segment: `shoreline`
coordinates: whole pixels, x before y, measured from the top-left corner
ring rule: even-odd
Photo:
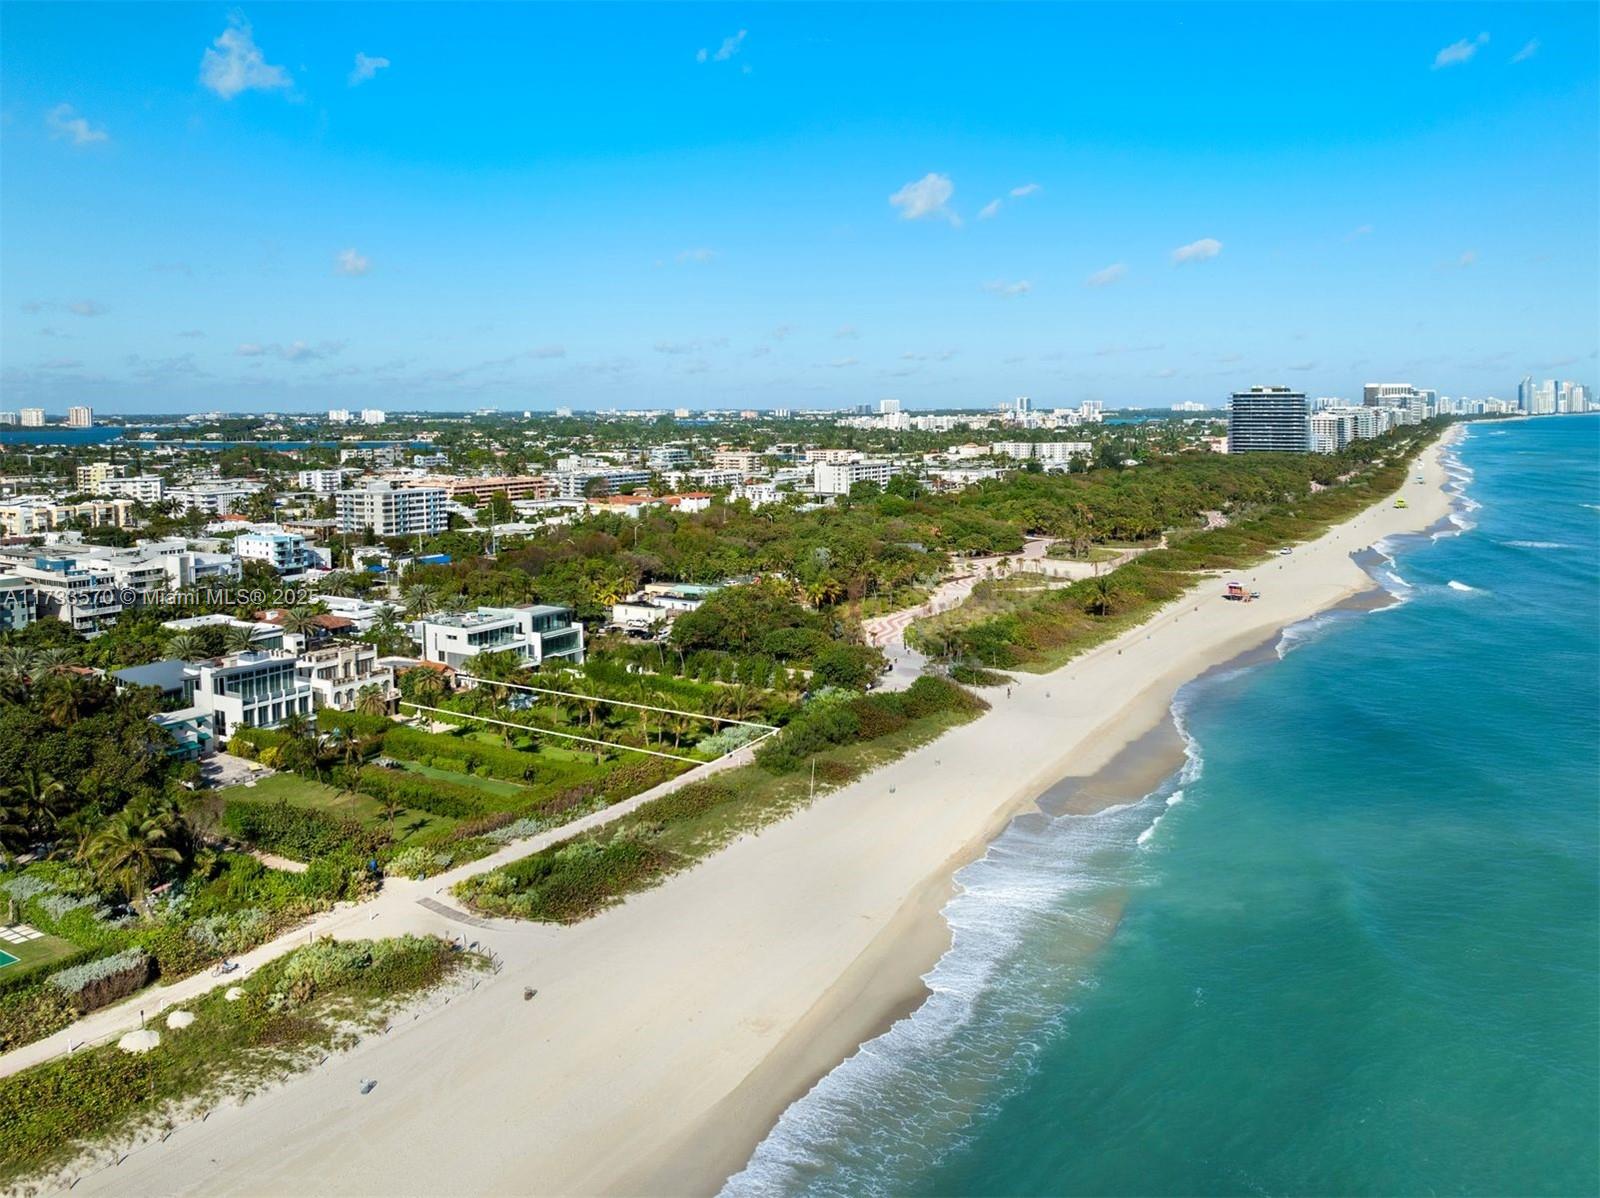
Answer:
[[[958,869],[980,856],[1013,819],[1056,790],[1063,803],[1099,804],[1171,759],[1159,736],[1177,689],[1213,668],[1269,643],[1282,629],[1374,588],[1351,554],[1395,535],[1421,533],[1447,517],[1454,503],[1440,459],[1455,431],[1426,448],[1401,485],[1409,509],[1381,501],[1282,558],[1236,572],[1263,592],[1253,605],[1223,603],[1209,579],[1138,627],[1045,675],[1019,675],[1011,698],[990,689],[991,711],[654,888],[577,926],[485,929],[480,937],[506,961],[503,972],[449,1012],[394,1031],[357,1068],[339,1062],[159,1144],[77,1188],[119,1194],[395,1193],[712,1193],[739,1170],[785,1109],[861,1045],[922,1003],[923,977],[950,944],[942,914]],[[381,1081],[372,1095],[356,1099],[357,1071]]]
[[[1006,803],[976,846],[968,844],[913,896],[851,969],[723,1105],[717,1127],[744,1126],[737,1138],[748,1144],[742,1155],[729,1150],[715,1166],[700,1146],[695,1163],[669,1156],[619,1189],[623,1194],[658,1188],[671,1193],[716,1194],[728,1179],[742,1170],[791,1104],[806,1096],[826,1076],[867,1045],[916,1012],[930,994],[925,979],[952,946],[952,931],[942,912],[958,892],[957,873],[979,860],[1016,820],[1029,816],[1090,815],[1147,797],[1180,770],[1187,756],[1171,707],[1180,691],[1215,674],[1272,664],[1271,652],[1287,628],[1326,613],[1368,613],[1403,602],[1384,588],[1361,558],[1385,561],[1389,556],[1369,546],[1350,555],[1367,580],[1337,601],[1276,628],[1173,688],[1163,716],[1140,731],[1138,714],[1126,715],[1137,727],[1120,731],[1127,738],[1116,752],[1092,771],[1066,773],[1039,794]],[[838,1025],[859,995],[852,975],[876,971],[901,973],[903,983],[890,991],[895,997],[875,1007],[870,1021],[855,1011],[854,1032]],[[1387,534],[1400,538],[1450,534],[1458,490],[1447,472],[1439,488],[1449,501],[1449,510],[1424,528]],[[1448,432],[1425,451],[1437,463],[1463,435]],[[765,1099],[765,1118],[750,1111],[745,1103]],[[1076,664],[1075,660],[1039,677],[1061,675]],[[1144,629],[1142,624],[1108,644],[1112,646]],[[765,1126],[753,1139],[746,1130],[758,1120]],[[1112,726],[1125,719],[1121,712],[1107,723]],[[1114,743],[1123,739],[1113,731],[1106,738]]]

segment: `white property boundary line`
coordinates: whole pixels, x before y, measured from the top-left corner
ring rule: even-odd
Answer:
[[[775,731],[777,727],[757,722],[714,715],[701,712],[692,712],[573,692],[567,692],[487,679],[458,673],[461,678],[481,684],[569,698],[585,701],[685,716],[728,724],[733,724],[754,727],[769,731]]]
[[[546,729],[536,726],[501,720],[490,717],[421,705],[402,699],[399,706],[465,719],[492,723],[538,735],[556,736],[606,748],[630,751],[697,765],[708,763],[700,759],[566,733]]]

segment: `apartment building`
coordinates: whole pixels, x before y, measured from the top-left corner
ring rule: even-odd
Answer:
[[[338,527],[342,533],[362,533],[370,529],[378,537],[399,537],[436,534],[448,527],[445,509],[446,491],[437,487],[396,487],[384,480],[372,480],[362,487],[338,491],[336,496]]]
[[[321,495],[331,495],[337,492],[344,484],[345,471],[329,468],[301,470],[296,473],[296,484],[298,489]]]
[[[1305,394],[1280,386],[1257,386],[1231,395],[1228,435],[1229,453],[1252,452],[1306,452],[1309,447],[1307,400]]]
[[[314,562],[306,548],[304,537],[296,533],[280,532],[252,532],[239,535],[233,542],[234,551],[242,561],[262,561],[285,578],[299,576]]]
[[[163,480],[159,476],[146,474],[133,476],[114,476],[102,478],[95,482],[91,489],[93,494],[106,497],[125,498],[141,504],[151,505],[162,502],[164,490]]]
[[[124,499],[96,500],[73,504],[59,504],[40,496],[24,496],[0,505],[0,534],[8,536],[30,536],[64,529],[81,520],[91,527],[113,526],[121,528],[130,527],[135,523],[132,513],[133,500]]]
[[[105,568],[75,557],[54,555],[35,550],[0,551],[0,571],[34,589],[34,612],[37,618],[57,618],[68,624],[77,632],[88,635],[101,631],[113,624],[123,609],[122,596],[113,574]]]
[[[20,577],[0,576],[0,633],[22,630],[38,618],[38,592],[32,581]]]
[[[488,500],[497,494],[503,494],[511,500],[556,498],[560,488],[556,480],[540,475],[486,477],[468,476],[429,475],[399,484],[404,488],[425,487],[441,488],[452,501],[468,498],[480,503]]]
[[[217,516],[237,513],[245,506],[250,497],[263,489],[263,483],[243,480],[220,480],[209,482],[200,482],[169,489],[166,494],[182,510]]]
[[[884,460],[861,460],[857,461],[829,462],[820,461],[816,464],[812,487],[813,493],[819,495],[847,495],[858,482],[870,482],[880,487],[885,486],[896,471],[895,464]]]

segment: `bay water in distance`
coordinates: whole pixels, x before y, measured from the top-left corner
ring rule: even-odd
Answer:
[[[960,892],[946,909],[954,944],[928,978],[931,998],[795,1102],[725,1193],[736,1195],[1594,1194],[1600,1187],[1600,748],[1600,416],[1474,424],[1454,452],[1462,503],[1450,530],[1379,546],[1389,558],[1375,574],[1398,601],[1382,610],[1328,614],[1288,631],[1264,663],[1214,675],[1184,690],[1174,708],[1190,748],[1185,769],[1154,793],[1094,816],[1024,816],[959,876]]]

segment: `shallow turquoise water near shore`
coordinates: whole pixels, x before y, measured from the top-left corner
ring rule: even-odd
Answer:
[[[1269,662],[1211,678],[1185,691],[1176,707],[1192,748],[1186,771],[1153,794],[1097,816],[1021,819],[959,878],[964,892],[948,907],[954,946],[930,977],[931,999],[793,1105],[730,1192],[845,1194],[1590,1194],[1600,1189],[1600,739],[1600,417],[1476,425],[1457,452],[1467,497],[1459,534],[1386,545],[1394,564],[1379,573],[1401,602],[1382,611],[1337,613],[1290,630]]]

